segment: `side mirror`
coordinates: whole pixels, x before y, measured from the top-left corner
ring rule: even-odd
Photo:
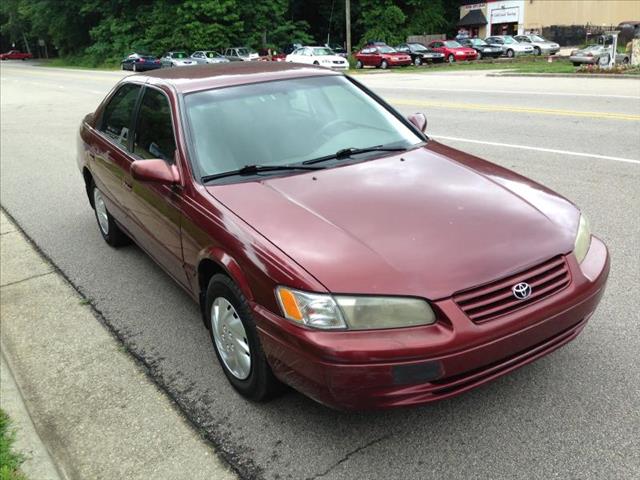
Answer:
[[[427,122],[426,116],[422,113],[414,113],[416,114],[412,114],[407,117],[410,123],[411,123],[416,127],[422,132],[426,132]]]
[[[180,177],[177,167],[174,165],[170,165],[165,161],[161,159],[151,159],[149,160],[139,160],[132,163],[130,168],[131,176],[136,180],[141,182],[171,185],[179,183]]]

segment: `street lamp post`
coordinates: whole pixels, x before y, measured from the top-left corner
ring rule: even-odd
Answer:
[[[345,0],[345,10],[346,32],[346,51],[348,56],[352,55],[351,54],[351,31],[350,8],[350,0]]]

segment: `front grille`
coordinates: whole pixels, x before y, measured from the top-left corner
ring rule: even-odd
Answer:
[[[570,281],[570,273],[564,257],[559,256],[522,272],[483,286],[454,294],[453,300],[469,318],[475,322],[484,322],[509,313],[555,294],[569,285]],[[531,287],[531,294],[526,300],[519,300],[512,294],[512,287],[521,282],[527,282]]]

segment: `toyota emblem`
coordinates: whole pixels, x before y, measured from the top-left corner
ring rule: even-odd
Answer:
[[[522,282],[517,284],[512,287],[512,292],[515,298],[520,300],[524,300],[528,298],[532,292],[532,288],[527,282]]]

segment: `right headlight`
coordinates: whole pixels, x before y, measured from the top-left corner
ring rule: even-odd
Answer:
[[[581,215],[580,219],[577,233],[574,246],[574,254],[578,262],[581,263],[585,258],[590,246],[591,240],[591,233],[589,223],[587,219],[584,215]]]
[[[277,287],[276,296],[284,316],[289,320],[316,328],[325,329],[344,329],[357,330],[397,328],[433,324],[436,320],[435,314],[429,304],[423,299],[407,297],[377,296],[357,296],[320,294],[303,292],[285,287]]]

